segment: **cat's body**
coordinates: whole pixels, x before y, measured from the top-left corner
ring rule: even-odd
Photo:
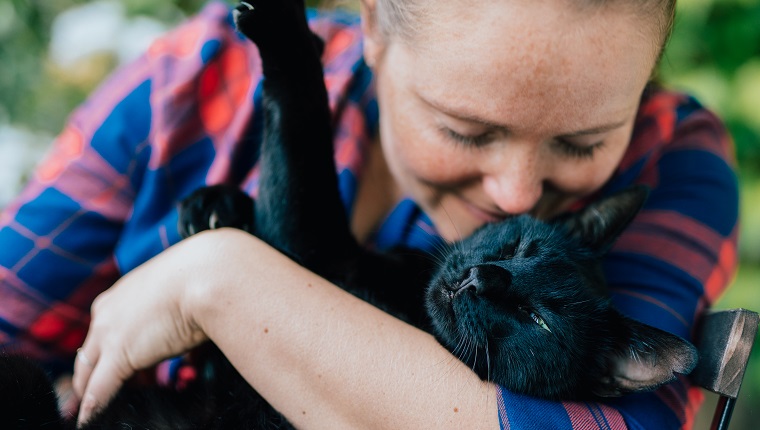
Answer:
[[[409,249],[377,254],[365,250],[354,240],[337,190],[329,112],[317,45],[308,29],[301,0],[252,1],[253,10],[238,6],[237,27],[260,48],[265,79],[265,136],[261,152],[260,192],[255,203],[231,186],[200,189],[183,203],[179,229],[186,235],[209,228],[229,225],[254,233],[306,267],[364,299],[413,324],[432,331],[443,344],[484,379],[488,379],[513,391],[553,399],[588,399],[650,389],[674,379],[674,372],[689,373],[697,360],[693,347],[679,338],[625,318],[612,307],[599,268],[600,258],[642,205],[647,191],[637,187],[592,205],[581,212],[547,224],[524,215],[479,229],[470,237],[450,246],[438,262]],[[126,387],[105,411],[83,428],[211,428],[289,428],[289,424],[252,390],[213,346],[197,380],[181,393],[156,389],[147,394],[143,389]],[[16,363],[0,356],[0,376]]]

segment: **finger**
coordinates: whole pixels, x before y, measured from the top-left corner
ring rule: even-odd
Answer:
[[[78,349],[74,364],[74,373],[72,377],[72,384],[75,394],[81,399],[96,363],[97,363],[99,354],[96,352],[95,348],[87,348],[88,342],[82,347]]]
[[[116,362],[104,357],[96,363],[92,371],[83,394],[78,420],[79,425],[88,421],[93,415],[108,404],[111,399],[121,387],[128,376]]]
[[[83,345],[77,349],[77,353],[74,364],[74,372],[72,376],[72,386],[77,397],[81,400],[93,370],[101,355],[101,342],[98,334],[104,330],[97,329],[101,324],[96,323],[100,320],[96,318],[101,312],[97,310],[105,303],[110,292],[106,291],[95,297],[91,306],[91,322]]]

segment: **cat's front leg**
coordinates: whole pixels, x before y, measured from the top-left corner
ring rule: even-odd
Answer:
[[[182,237],[186,238],[201,231],[225,227],[237,228],[254,234],[254,203],[252,198],[239,189],[229,185],[216,185],[200,188],[180,202],[179,209],[178,229]]]

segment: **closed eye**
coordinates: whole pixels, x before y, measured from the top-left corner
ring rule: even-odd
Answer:
[[[514,257],[517,251],[520,246],[520,237],[518,237],[516,242],[505,246],[501,249],[500,260],[510,259]]]
[[[467,147],[481,147],[491,142],[494,136],[492,132],[487,132],[476,135],[464,135],[443,126],[439,129],[448,139],[458,144],[461,144]]]
[[[564,139],[555,139],[555,145],[558,151],[564,155],[578,159],[591,159],[598,149],[602,148],[605,142],[601,140],[590,145],[580,145]]]

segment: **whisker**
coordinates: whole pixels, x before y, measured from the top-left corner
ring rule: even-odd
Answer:
[[[476,344],[474,348],[474,350],[475,354],[472,367],[473,372],[477,372],[475,370],[477,362],[478,356],[478,349],[479,349]],[[473,344],[474,346],[474,341]]]
[[[471,339],[467,336],[462,334],[463,346],[460,356],[461,361],[467,361],[468,357],[471,355],[472,345]]]
[[[443,211],[446,215],[454,230],[458,238],[457,242],[461,241],[463,237],[462,236],[460,232],[455,223],[446,209],[443,203],[441,203],[440,206]]]
[[[461,336],[461,348],[456,354],[457,358],[461,361],[465,361],[464,357],[468,348],[468,341],[467,337],[463,336]]]
[[[465,336],[460,336],[460,338],[457,345],[452,352],[453,354],[459,358],[459,354],[461,350],[462,351],[464,347],[464,344],[466,340]]]
[[[486,339],[485,350],[487,366],[486,380],[490,381],[491,380],[491,371],[490,358],[489,345],[489,341],[487,337]]]

